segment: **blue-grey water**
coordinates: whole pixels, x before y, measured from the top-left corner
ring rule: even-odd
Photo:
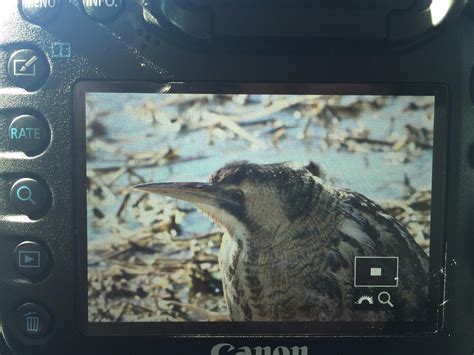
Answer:
[[[135,170],[147,181],[205,181],[209,175],[229,161],[246,160],[257,163],[270,163],[288,161],[304,164],[313,161],[321,166],[327,177],[333,184],[360,192],[374,200],[401,199],[404,193],[403,183],[405,175],[409,178],[411,185],[416,188],[430,187],[432,174],[432,149],[417,150],[409,155],[408,162],[403,162],[407,156],[406,150],[393,151],[387,148],[378,150],[362,144],[353,152],[326,145],[325,141],[328,131],[320,121],[311,123],[308,132],[310,139],[303,139],[303,133],[306,122],[294,107],[269,115],[286,127],[286,133],[276,146],[272,142],[272,125],[242,126],[255,140],[254,144],[240,137],[229,139],[227,128],[214,128],[213,145],[209,145],[210,128],[192,129],[195,125],[207,123],[201,114],[211,108],[204,104],[195,103],[191,110],[186,110],[180,105],[163,105],[163,100],[170,100],[170,94],[89,93],[87,97],[87,122],[98,112],[109,112],[99,119],[105,130],[105,136],[101,138],[107,145],[92,152],[87,162],[88,176],[92,174],[92,169],[122,166],[127,162],[127,155],[133,153],[160,152],[169,148],[175,149],[181,158],[206,157],[161,167],[140,169]],[[358,117],[345,114],[333,134],[338,134],[357,129],[362,125],[370,130],[370,139],[388,140],[389,133],[398,138],[406,135],[406,123],[419,128],[424,127],[432,129],[433,119],[433,105],[426,109],[414,110],[404,110],[412,102],[423,104],[433,102],[434,98],[401,96],[386,98],[387,104],[379,109],[364,109]],[[212,110],[222,113],[236,115],[238,110],[250,113],[260,109],[273,100],[292,99],[292,96],[265,96],[254,96],[246,107],[231,101],[226,101],[219,107],[213,101]],[[187,214],[182,224],[184,232],[203,233],[213,228],[208,219],[197,212]],[[94,218],[89,208],[88,221],[89,241],[111,237],[110,230],[103,225],[94,223]],[[117,194],[138,181],[130,181],[125,174],[111,185],[112,192]],[[107,204],[99,207],[106,214],[116,213],[123,198],[107,199]],[[140,226],[133,216],[125,215],[123,222],[127,230]],[[341,101],[347,103],[360,98],[373,100],[373,97],[345,96]],[[150,108],[159,108],[155,113],[156,123],[151,120]],[[169,117],[179,117],[178,122],[170,122]],[[183,121],[191,130],[181,129]],[[193,95],[195,99],[207,95]],[[161,197],[153,196],[159,202]]]

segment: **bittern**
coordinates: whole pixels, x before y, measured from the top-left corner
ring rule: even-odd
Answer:
[[[216,171],[207,182],[189,182],[149,183],[136,186],[139,190],[164,195],[192,203],[224,229],[224,233],[219,253],[219,261],[225,297],[231,321],[356,321],[423,320],[428,295],[428,257],[401,223],[364,195],[345,189],[334,188],[304,168],[298,168],[286,163],[260,165],[247,162],[233,162]],[[354,256],[399,256],[398,301],[396,307],[363,311],[353,306],[357,299],[354,286]]]

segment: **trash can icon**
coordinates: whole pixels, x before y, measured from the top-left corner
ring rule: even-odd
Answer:
[[[29,312],[25,314],[24,315],[26,323],[26,328],[27,332],[35,333],[39,332],[40,328],[40,319],[37,312]]]

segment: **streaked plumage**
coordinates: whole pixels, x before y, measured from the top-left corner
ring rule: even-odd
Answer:
[[[192,202],[225,229],[219,256],[219,260],[226,299],[231,319],[238,321],[250,320],[311,321],[354,321],[423,320],[427,295],[429,262],[427,256],[416,243],[403,225],[368,198],[358,193],[329,186],[304,168],[295,168],[287,164],[275,164],[261,165],[244,162],[237,162],[226,165],[211,176],[209,183],[154,183],[137,186],[141,190],[163,194]],[[399,268],[398,307],[393,310],[361,311],[354,308],[353,268],[354,256],[398,256],[400,261]]]

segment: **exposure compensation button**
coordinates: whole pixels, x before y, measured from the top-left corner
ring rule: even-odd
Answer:
[[[60,8],[60,0],[21,0],[21,9],[24,16],[31,22],[39,24],[43,24],[51,20],[56,17],[59,12]]]
[[[124,4],[122,0],[83,0],[83,4],[84,10],[90,17],[96,21],[100,22],[104,22],[111,21],[119,15],[122,10]]]
[[[40,153],[48,146],[50,138],[50,130],[45,120],[29,115],[23,115],[15,118],[10,124],[8,132],[8,138],[14,147],[28,155],[34,155]]]
[[[23,178],[14,183],[10,191],[10,200],[13,206],[20,212],[32,218],[39,218],[45,211],[48,204],[49,196],[50,194],[48,189],[45,185],[34,179],[28,178]]]
[[[50,258],[48,250],[42,245],[32,241],[26,241],[17,245],[13,254],[13,261],[16,268],[20,273],[33,281],[38,281],[46,277],[50,269]]]
[[[31,338],[39,338],[43,337],[47,334],[50,327],[51,318],[47,310],[42,306],[38,304],[34,303],[25,303],[16,309],[15,316],[16,325],[20,332]]]

